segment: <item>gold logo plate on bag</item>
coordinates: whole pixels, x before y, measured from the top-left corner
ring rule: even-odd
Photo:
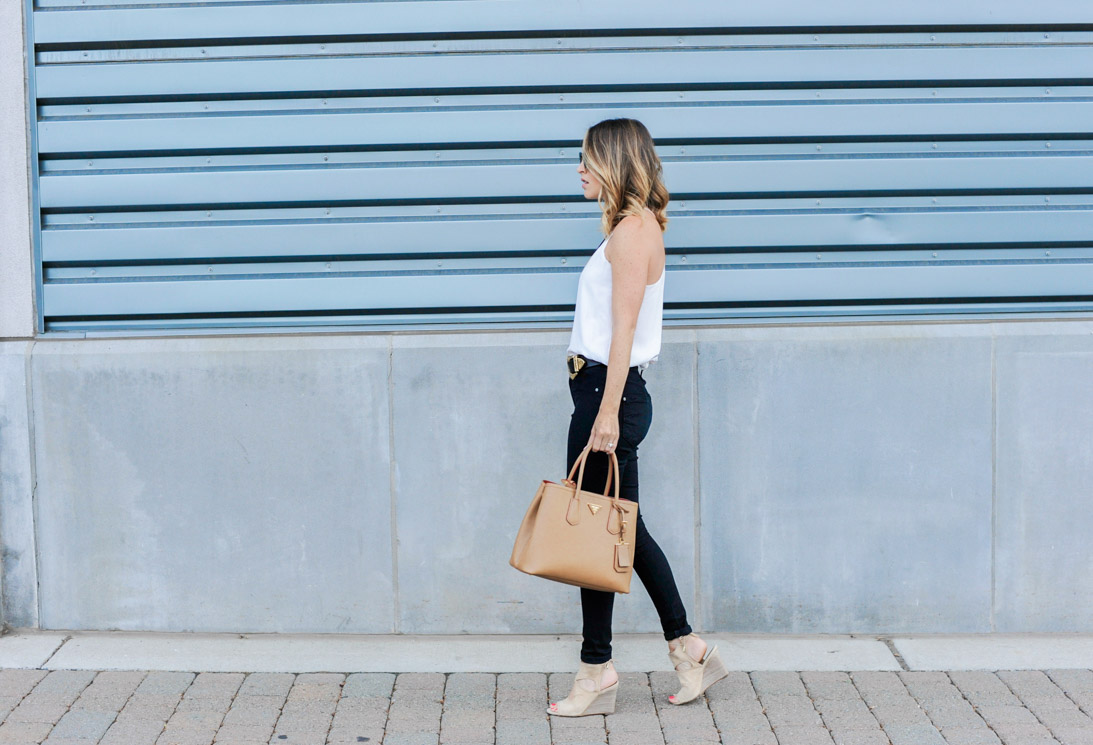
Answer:
[[[600,506],[595,504],[589,504],[587,505],[593,515],[597,514],[600,508]]]

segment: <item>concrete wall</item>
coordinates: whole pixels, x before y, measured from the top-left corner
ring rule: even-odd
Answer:
[[[253,335],[9,342],[0,344],[0,421],[5,609],[12,625],[87,629],[448,633],[579,632],[578,590],[520,574],[506,564],[514,534],[539,479],[562,477],[570,403],[563,360],[567,332]],[[791,632],[1089,631],[1093,608],[1093,516],[1087,505],[1093,485],[1093,320],[803,325],[667,329],[662,357],[646,374],[654,403],[654,426],[641,448],[642,504],[649,526],[668,554],[696,626],[704,630]],[[618,598],[616,631],[654,631],[659,628],[648,595],[636,580],[632,595]]]

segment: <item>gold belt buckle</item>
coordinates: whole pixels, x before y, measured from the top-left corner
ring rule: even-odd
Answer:
[[[567,355],[567,366],[569,370],[569,378],[572,380],[585,365],[586,361],[578,355]]]

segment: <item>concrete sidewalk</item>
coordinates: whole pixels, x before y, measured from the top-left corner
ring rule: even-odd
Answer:
[[[1022,634],[875,636],[705,634],[733,672],[696,702],[675,708],[665,698],[679,687],[667,661],[665,641],[656,635],[615,635],[615,657],[622,681],[615,714],[562,720],[545,715],[547,702],[564,698],[572,682],[580,640],[575,636],[460,636],[448,637],[270,634],[214,634],[47,631],[0,636],[0,744],[223,745],[358,743],[460,745],[487,743],[522,745],[729,743],[736,745],[929,745],[1032,744],[1093,745],[1093,634]]]

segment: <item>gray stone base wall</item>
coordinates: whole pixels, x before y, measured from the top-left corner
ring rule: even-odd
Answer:
[[[562,479],[571,402],[563,358],[569,332],[555,331],[248,335],[12,341],[0,343],[0,528],[4,622],[13,627],[182,631],[428,633],[575,633],[580,631],[579,590],[521,574],[507,564],[514,534],[540,479]],[[1093,609],[1093,319],[692,327],[666,329],[662,354],[646,374],[654,405],[653,427],[639,449],[642,514],[670,560],[695,628],[706,631],[872,633],[1089,630]],[[630,595],[616,597],[615,631],[658,631],[660,623],[638,579]]]

